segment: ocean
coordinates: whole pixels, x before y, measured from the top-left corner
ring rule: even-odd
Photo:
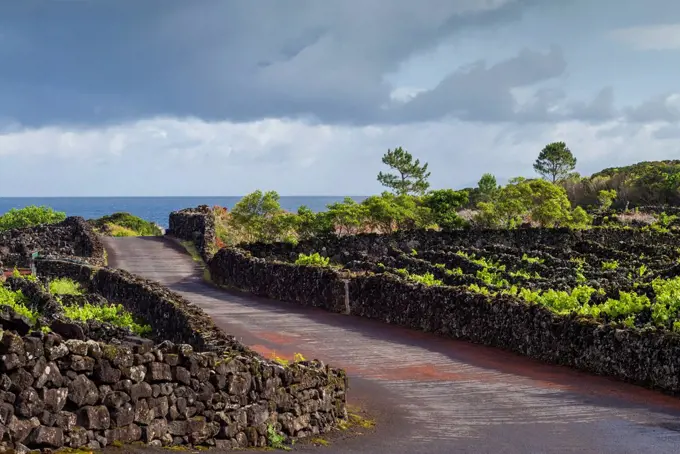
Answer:
[[[203,197],[36,197],[0,198],[0,214],[4,213],[12,208],[22,208],[29,205],[48,206],[58,211],[63,211],[69,216],[80,216],[86,219],[98,218],[116,212],[127,212],[167,228],[170,212],[185,208],[207,205],[211,206],[218,205],[231,209],[241,197],[235,196],[207,196]],[[301,205],[305,205],[314,211],[321,211],[325,209],[327,204],[343,200],[344,196],[281,196],[280,203],[283,209],[290,211],[296,211]],[[353,199],[360,201],[366,197],[354,196]]]

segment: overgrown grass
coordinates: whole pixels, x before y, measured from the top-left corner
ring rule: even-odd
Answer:
[[[192,258],[195,262],[204,263],[203,259],[200,254],[196,248],[195,244],[191,241],[187,240],[182,240],[184,241],[180,241],[180,243],[186,250],[191,256]]]
[[[180,241],[180,243],[186,250],[190,255],[194,261],[200,264],[203,269],[203,279],[207,282],[212,283],[210,271],[203,259],[196,248],[193,242],[188,240],[186,241]]]
[[[129,228],[128,228],[114,224],[106,224],[106,229],[109,236],[116,237],[133,237],[140,236],[137,232]]]

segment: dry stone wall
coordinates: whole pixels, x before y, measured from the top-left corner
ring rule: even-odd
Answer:
[[[96,449],[110,444],[140,442],[155,446],[200,445],[231,449],[267,446],[270,431],[274,430],[288,437],[304,437],[329,431],[347,416],[345,408],[347,381],[344,371],[329,367],[317,361],[304,361],[285,366],[261,357],[218,329],[206,314],[179,295],[151,281],[142,279],[123,271],[94,267],[62,260],[44,259],[35,261],[38,275],[46,281],[60,277],[72,277],[90,291],[122,305],[149,323],[154,331],[151,339],[128,336],[107,340],[70,337],[68,331],[48,333],[11,329],[20,317],[7,306],[0,307],[1,338],[0,343],[0,447],[22,451],[29,449],[57,449],[63,447]],[[50,305],[55,301],[37,285],[14,277],[10,285],[26,291],[35,304]]]
[[[213,248],[216,240],[215,227],[215,218],[211,209],[206,205],[202,205],[196,208],[191,208],[185,209],[171,213],[169,217],[169,228],[165,234],[183,240],[192,241],[203,258],[206,262],[213,254]]]
[[[430,287],[404,281],[386,274],[357,273],[350,275],[331,270],[321,271],[315,267],[266,260],[252,256],[256,254],[273,259],[294,257],[298,250],[282,245],[251,245],[249,250],[222,249],[209,261],[211,275],[216,284],[253,292],[259,295],[300,304],[317,306],[336,311],[344,298],[350,314],[511,350],[546,362],[566,365],[672,393],[680,393],[680,335],[655,329],[635,330],[623,329],[574,316],[559,316],[538,305],[531,305],[511,297],[489,297],[454,287],[436,286]],[[390,251],[390,241],[409,241],[406,237],[376,237],[366,235],[354,239],[369,244],[351,245],[352,238],[338,238],[335,244],[318,245],[317,251],[327,248],[324,252],[351,255],[357,250]],[[522,243],[527,238],[520,230],[510,233],[492,232],[498,239]],[[559,245],[558,239],[567,240],[572,233],[556,231],[546,233],[542,241]],[[423,233],[413,241],[428,242],[433,248],[437,240],[434,235]],[[461,231],[457,240],[474,242],[474,236]],[[614,233],[624,238],[626,233]],[[345,243],[346,249],[336,246]]]
[[[32,253],[37,252],[42,256],[71,257],[96,265],[103,265],[105,261],[105,251],[102,242],[89,224],[82,217],[69,217],[60,223],[21,229],[15,229],[0,233],[0,268],[29,267]]]

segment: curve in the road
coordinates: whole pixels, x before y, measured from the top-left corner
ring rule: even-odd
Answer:
[[[546,365],[508,352],[409,330],[369,320],[257,298],[215,288],[202,280],[200,267],[174,242],[159,238],[120,238],[106,240],[110,265],[158,281],[181,294],[212,316],[218,326],[264,354],[275,351],[277,355],[291,357],[297,352],[347,369],[350,376],[350,400],[360,401],[380,416],[378,430],[373,434],[332,447],[326,452],[445,453],[670,453],[680,453],[680,400],[638,387],[556,366]]]

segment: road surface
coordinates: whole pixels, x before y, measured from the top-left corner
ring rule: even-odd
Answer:
[[[211,315],[218,326],[261,353],[290,357],[297,352],[347,370],[350,377],[349,400],[375,415],[376,429],[364,435],[335,441],[329,447],[299,447],[300,452],[351,453],[468,453],[481,454],[574,453],[659,454],[680,452],[680,399],[602,377],[593,376],[562,367],[547,365],[508,352],[409,330],[352,316],[330,313],[217,289],[203,281],[200,267],[176,243],[164,238],[111,238],[106,240],[110,265],[159,282],[180,293]]]

